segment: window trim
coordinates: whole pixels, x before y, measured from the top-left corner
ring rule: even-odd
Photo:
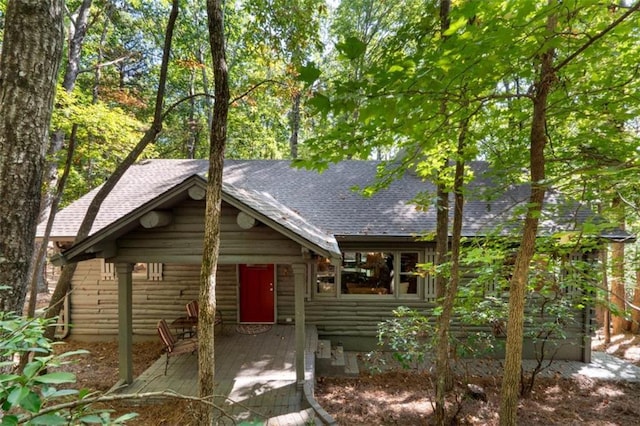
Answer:
[[[339,284],[339,279],[338,279],[340,267],[334,263],[329,264],[334,267],[334,286],[333,291],[324,292],[318,291],[318,259],[328,259],[318,256],[312,264],[312,272],[311,279],[312,293],[313,297],[324,298],[336,298],[338,294]]]
[[[132,272],[132,279],[138,280],[157,281],[163,281],[164,267],[164,263],[160,263],[138,262],[145,265],[145,270],[142,272]],[[101,258],[101,264],[100,281],[115,281],[117,278],[116,264],[113,262],[108,262],[103,258]]]
[[[384,300],[391,301],[395,300],[412,301],[423,301],[427,297],[429,301],[436,296],[429,294],[429,288],[435,289],[435,278],[428,274],[425,276],[417,275],[417,286],[416,293],[400,293],[400,279],[402,275],[407,275],[407,273],[398,273],[393,275],[391,285],[394,292],[387,294],[350,294],[342,292],[342,263],[335,265],[335,286],[334,291],[325,293],[319,291],[317,283],[318,281],[318,273],[317,264],[315,261],[313,265],[312,284],[312,297],[319,299],[329,299],[327,298],[350,300]],[[387,253],[393,255],[394,259],[393,267],[395,271],[401,271],[401,257],[403,253],[414,253],[418,255],[417,263],[422,264],[431,261],[434,254],[433,250],[428,248],[413,248],[405,247],[399,248],[365,247],[351,248],[345,249],[344,252],[363,253],[369,253],[373,252],[382,253]]]

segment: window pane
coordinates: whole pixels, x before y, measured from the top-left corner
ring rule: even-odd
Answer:
[[[322,294],[329,294],[336,295],[336,274],[335,267],[328,258],[320,257],[316,259],[317,293]]]
[[[148,277],[148,268],[147,263],[137,263],[133,265],[132,276],[138,279],[147,279]]]
[[[419,261],[419,254],[416,252],[403,252],[400,256],[400,279],[399,290],[400,294],[417,294],[418,284],[417,265]]]
[[[342,293],[347,294],[372,294],[376,295],[393,293],[393,254],[382,252],[345,252],[343,255],[343,261],[341,275],[342,289]]]

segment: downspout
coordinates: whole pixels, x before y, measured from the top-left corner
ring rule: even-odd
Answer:
[[[306,269],[308,265],[301,263],[292,264],[295,286],[294,295],[295,319],[296,363],[296,382],[300,389],[302,389],[305,381],[305,368],[306,364],[305,359],[306,339],[305,326],[306,328],[305,311],[305,293],[307,277]]]
[[[70,320],[69,293],[66,294],[63,300],[62,314],[58,318],[56,326],[56,338],[63,339],[67,338],[69,336],[70,326],[71,321]]]
[[[591,320],[594,314],[593,311],[593,306],[591,302],[587,302],[583,310],[583,327],[582,358],[582,362],[587,363],[591,363],[592,359],[591,354],[591,346],[592,342],[591,333]],[[592,262],[597,260],[600,254],[598,250],[595,254],[589,256]],[[593,291],[588,300],[592,300],[595,295]]]
[[[68,292],[62,300],[63,305],[61,311],[61,313],[58,317],[56,325],[55,337],[60,339],[64,339],[68,337],[70,332],[70,311],[69,294]],[[63,253],[57,253],[50,258],[50,262],[55,266],[61,267],[61,268],[68,264],[67,260]]]

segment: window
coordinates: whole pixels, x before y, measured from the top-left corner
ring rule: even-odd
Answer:
[[[418,264],[422,262],[424,255],[418,251],[360,251],[362,252],[348,251],[343,253],[343,261],[338,269],[329,259],[322,257],[316,258],[315,267],[315,294],[322,297],[337,296],[339,287],[341,295],[373,297],[417,298],[420,294],[429,295],[428,289],[424,290],[419,290],[425,281],[418,271]],[[431,283],[433,288],[432,278],[427,277],[427,284]]]
[[[137,263],[133,265],[132,276],[135,279],[141,280],[162,281],[163,277],[163,263]],[[116,268],[114,263],[108,262],[101,258],[101,280],[116,280]]]
[[[136,263],[133,267],[133,277],[137,279],[146,280],[157,281],[161,281],[163,276],[163,263]]]
[[[344,252],[341,273],[342,294],[375,294],[380,295],[393,294],[394,257],[392,253],[382,252]]]
[[[400,295],[406,294],[411,294],[416,295],[417,293],[419,275],[417,273],[417,265],[419,262],[419,253],[415,252],[400,252],[399,285],[399,291]]]
[[[322,257],[318,257],[316,260],[316,286],[317,284],[316,292],[320,295],[336,295],[336,267],[330,261],[330,259]]]
[[[134,278],[141,279],[147,279],[148,273],[148,267],[147,263],[137,263],[133,265],[132,274]]]

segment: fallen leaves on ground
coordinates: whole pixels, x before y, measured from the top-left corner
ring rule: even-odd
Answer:
[[[393,371],[381,374],[363,374],[355,378],[319,377],[315,395],[321,405],[342,425],[427,425],[432,419],[432,381],[429,375],[423,372]],[[522,400],[519,409],[519,425],[577,425],[616,426],[637,425],[640,418],[640,383],[599,381],[580,376],[573,379],[553,378],[539,378],[530,397]],[[79,387],[107,392],[118,380],[118,357],[117,342],[82,342],[70,341],[56,347],[56,352],[65,352],[80,349],[90,350],[89,354],[76,357],[77,361],[63,368],[77,375]],[[482,387],[488,397],[486,402],[464,397],[464,382],[458,382],[457,391],[449,396],[449,409],[458,413],[456,417],[459,424],[474,425],[498,425],[500,377],[479,378],[473,377],[468,381]],[[174,400],[162,402],[137,401],[112,403],[103,406],[115,410],[117,415],[136,411],[140,416],[129,423],[141,426],[160,426],[198,424],[193,418],[191,404],[186,401]],[[161,343],[155,340],[133,344],[133,374],[138,375],[162,355]],[[635,352],[640,345],[638,336],[628,337],[621,337],[617,347],[611,353],[618,356]]]
[[[392,371],[377,375],[362,375],[356,378],[321,378],[316,389],[316,397],[321,406],[342,425],[427,425],[432,421],[433,405],[432,378],[425,372]],[[521,400],[519,408],[519,425],[569,425],[576,424],[629,426],[638,424],[640,417],[640,407],[636,404],[640,397],[640,383],[610,382],[591,380],[583,377],[572,379],[553,379],[539,378],[531,396]],[[471,425],[498,425],[500,379],[472,377],[469,382],[482,387],[488,397],[486,402],[469,398],[465,391],[466,387],[460,381],[448,398],[448,411],[457,415],[454,424]]]

